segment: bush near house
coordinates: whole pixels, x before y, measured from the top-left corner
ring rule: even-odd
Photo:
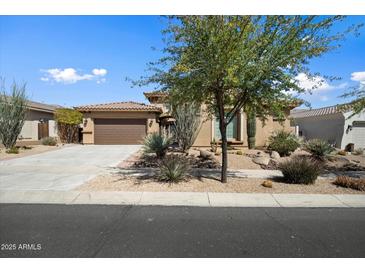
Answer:
[[[19,148],[15,146],[11,147],[11,148],[6,150],[6,153],[11,154],[19,154]]]
[[[334,182],[332,183],[334,184],[342,187],[356,189],[356,190],[365,191],[365,179],[363,178],[354,178],[346,176],[338,176]]]
[[[304,150],[305,150],[310,153],[315,158],[319,160],[324,161],[330,154],[332,152],[335,150],[329,143],[323,140],[319,139],[314,139],[307,141],[304,145]]]
[[[314,184],[322,169],[321,164],[314,160],[304,157],[296,156],[284,162],[280,163],[278,167],[282,172],[284,177],[284,181],[291,184]]]
[[[163,159],[161,161],[159,165],[159,168],[158,179],[162,181],[173,182],[177,182],[182,180],[186,178],[188,170],[190,169],[190,167],[188,159],[182,155],[181,155],[171,154],[173,155],[168,155]]]
[[[298,138],[293,134],[289,132],[283,131],[285,130],[281,130],[276,132],[271,136],[269,138],[269,144],[268,149],[272,151],[277,151],[282,157],[284,156],[288,156],[298,148],[300,147],[300,143]]]
[[[57,123],[58,134],[62,143],[76,143],[79,141],[78,134],[79,126],[82,122],[82,117],[84,116],[80,112],[73,109],[64,108],[60,108],[55,111],[55,119]]]
[[[57,139],[53,137],[46,137],[41,140],[42,144],[43,145],[52,146],[56,146],[57,144]]]
[[[155,153],[157,157],[161,159],[165,156],[167,151],[169,147],[172,143],[172,138],[162,135],[158,133],[153,133],[146,136],[143,142],[143,149],[144,153]]]

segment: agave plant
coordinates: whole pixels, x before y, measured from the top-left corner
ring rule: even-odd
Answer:
[[[311,153],[314,158],[324,161],[328,155],[335,150],[334,149],[328,142],[320,139],[313,139],[308,141],[304,144],[304,148],[307,152]]]
[[[159,165],[159,172],[158,176],[159,180],[163,181],[172,182],[177,182],[183,180],[186,176],[187,173],[190,168],[190,166],[187,158],[181,155],[176,155],[172,154],[174,155],[169,155],[162,159]]]
[[[146,153],[155,153],[157,157],[161,159],[165,156],[169,146],[172,144],[172,138],[162,135],[158,133],[153,133],[151,134],[146,136],[143,143],[143,151]]]

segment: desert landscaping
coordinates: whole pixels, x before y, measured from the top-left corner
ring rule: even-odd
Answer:
[[[322,167],[320,174],[313,183],[306,184],[285,182],[282,177],[260,178],[259,174],[256,178],[245,178],[245,176],[228,176],[228,183],[220,183],[219,173],[221,165],[221,153],[220,148],[215,149],[204,147],[190,148],[188,153],[181,153],[175,148],[169,148],[166,157],[174,155],[183,159],[189,163],[188,175],[176,182],[167,181],[159,179],[159,168],[162,162],[152,153],[144,153],[142,149],[121,163],[112,173],[100,175],[75,189],[82,191],[119,191],[196,192],[224,192],[247,193],[296,193],[319,194],[362,194],[360,190],[335,185],[336,175],[347,174],[356,177],[361,177],[357,172],[365,171],[365,156],[346,153],[339,150],[333,150],[323,162],[318,162]],[[282,157],[275,151],[271,151],[266,148],[258,149],[253,149],[234,147],[230,147],[228,151],[228,171],[242,171],[249,170],[253,173],[268,170],[277,170],[280,164],[298,158],[311,159],[311,153],[299,147],[287,156]],[[217,171],[214,175],[197,173],[198,170],[213,170]],[[355,177],[354,180],[364,180]]]

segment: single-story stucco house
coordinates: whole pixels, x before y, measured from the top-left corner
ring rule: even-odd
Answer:
[[[146,104],[134,102],[118,102],[102,104],[86,105],[74,108],[83,113],[84,117],[82,134],[83,134],[83,144],[140,144],[145,136],[150,133],[169,129],[174,120],[170,113],[170,107],[166,100],[167,94],[160,92],[148,92],[144,93],[150,104]],[[280,129],[289,130],[294,130],[291,126],[288,118],[281,122],[274,117],[269,117],[264,127],[259,119],[257,119],[256,146],[263,146],[267,144],[268,137],[275,131]],[[237,146],[247,146],[246,117],[245,113],[241,110],[228,127],[227,130],[228,139],[231,144]],[[196,140],[193,146],[210,146],[212,140],[220,140],[220,135],[217,118],[208,118],[203,114],[205,116]],[[287,115],[288,117],[291,109],[287,109]]]
[[[37,144],[42,138],[47,137],[57,137],[56,124],[54,118],[54,113],[56,109],[60,107],[60,106],[41,103],[32,101],[28,101],[28,108],[24,125],[18,138],[20,144]]]
[[[298,127],[298,133],[306,139],[323,139],[334,145],[335,147],[348,150],[360,148],[365,148],[365,111],[362,112],[351,117],[353,113],[349,107],[344,111],[339,104],[334,106],[332,106],[309,110],[293,110],[290,115],[292,119],[292,125]]]

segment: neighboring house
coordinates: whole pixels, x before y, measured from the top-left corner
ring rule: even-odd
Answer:
[[[170,112],[170,107],[166,100],[167,94],[160,92],[149,92],[144,94],[150,103],[149,105],[135,102],[120,102],[80,106],[75,108],[84,114],[83,131],[83,144],[140,144],[145,136],[149,133],[163,131],[170,131],[173,124],[174,120]],[[268,137],[275,131],[281,129],[288,130],[292,130],[289,119],[285,119],[281,124],[277,118],[270,116],[264,127],[259,119],[257,119],[256,142],[256,146],[266,146]],[[227,132],[229,143],[238,146],[247,146],[246,117],[245,112],[239,112],[232,122],[228,125]],[[218,124],[218,120],[209,118],[203,113],[204,118],[194,146],[210,146],[211,141],[215,140],[219,141],[220,135]],[[287,109],[287,115],[288,117],[291,109]]]
[[[54,111],[61,106],[40,103],[38,102],[28,101],[28,108],[26,116],[26,119],[21,132],[18,138],[21,143],[38,143],[42,138],[50,136],[51,137],[57,137],[56,126],[54,118]]]
[[[297,126],[298,128],[299,135],[304,137],[306,139],[316,139],[316,138],[325,140],[332,144],[338,148],[351,150],[351,148],[357,149],[358,148],[365,148],[365,111],[362,112],[349,118],[353,113],[349,107],[347,111],[342,111],[339,105],[309,110],[295,110],[291,112],[292,125]]]

